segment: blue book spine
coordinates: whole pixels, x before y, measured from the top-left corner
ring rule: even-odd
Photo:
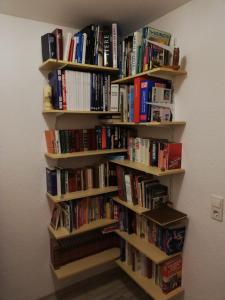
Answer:
[[[130,86],[130,91],[128,97],[129,113],[129,122],[134,122],[134,86]]]
[[[53,105],[54,109],[63,109],[62,91],[62,71],[60,70],[55,70],[52,72],[50,72],[48,77],[49,79],[49,83],[52,89],[52,97]]]
[[[48,193],[54,196],[57,195],[57,175],[56,170],[53,170],[46,168],[46,175],[47,191]]]

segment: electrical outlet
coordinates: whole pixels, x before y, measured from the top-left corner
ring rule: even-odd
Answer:
[[[211,195],[211,218],[218,221],[223,221],[223,204],[224,198],[220,196],[215,195]]]

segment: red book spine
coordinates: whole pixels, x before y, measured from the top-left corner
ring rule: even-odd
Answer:
[[[103,126],[101,131],[102,135],[102,149],[107,149],[106,136],[106,128],[104,127]]]
[[[58,60],[62,60],[63,58],[63,34],[62,29],[58,29],[58,28],[54,30],[53,33],[55,35],[56,39],[56,55]]]
[[[182,149],[182,144],[180,143],[168,143],[168,169],[174,169],[181,168]]]
[[[140,107],[141,91],[141,81],[144,79],[140,77],[138,77],[134,79],[134,122],[138,123],[140,120]]]
[[[68,57],[68,61],[72,61],[73,59],[73,54],[74,44],[74,40],[72,37],[70,44],[69,53]]]

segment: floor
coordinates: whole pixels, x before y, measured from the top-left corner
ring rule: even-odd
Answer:
[[[96,276],[68,288],[59,293],[55,296],[50,296],[44,299],[49,300],[111,300],[151,300],[151,298],[145,294],[145,292],[136,285],[123,271],[118,268],[112,270]]]

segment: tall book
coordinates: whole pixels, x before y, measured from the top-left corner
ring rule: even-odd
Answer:
[[[62,29],[57,28],[51,33],[55,35],[56,43],[56,57],[58,60],[62,60],[63,58],[63,33]]]
[[[117,23],[113,23],[112,26],[112,52],[113,64],[113,68],[117,68],[118,66],[118,58],[117,54],[118,46],[117,40],[118,32]]]
[[[45,61],[49,59],[55,59],[57,58],[56,53],[56,42],[55,35],[51,33],[46,33],[45,35],[41,36],[42,53],[42,57],[43,61]]]

